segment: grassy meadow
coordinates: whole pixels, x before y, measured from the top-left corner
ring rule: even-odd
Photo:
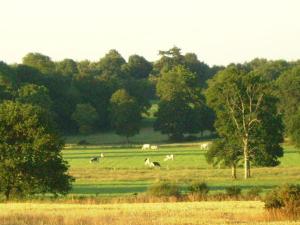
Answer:
[[[167,143],[167,137],[157,132],[155,132],[150,128],[144,128],[140,134],[133,138],[133,144],[129,145],[120,145],[125,141],[116,135],[108,133],[77,137],[79,136],[66,138],[67,145],[63,153],[64,159],[68,161],[70,165],[70,172],[76,179],[71,194],[78,195],[105,196],[117,196],[130,195],[145,192],[148,186],[160,180],[173,182],[178,184],[183,187],[183,192],[187,190],[185,187],[194,181],[205,181],[211,189],[211,193],[224,192],[225,187],[233,185],[241,186],[244,192],[253,187],[260,187],[264,192],[278,185],[286,183],[300,183],[300,150],[288,145],[284,145],[285,154],[281,161],[280,166],[272,168],[252,168],[252,178],[245,181],[243,178],[243,167],[238,168],[238,180],[233,180],[230,176],[231,172],[229,168],[214,168],[205,161],[205,150],[201,150],[200,144],[206,142],[176,143]],[[151,161],[157,161],[161,163],[161,169],[152,169],[145,166],[144,163],[145,158],[150,158]],[[159,151],[151,150],[141,151],[141,143],[159,144]],[[99,156],[102,152],[105,157],[101,159],[99,163],[88,163],[91,157]],[[94,145],[82,146],[78,146],[74,144],[83,139]],[[174,154],[174,161],[163,161],[164,157],[169,154]]]

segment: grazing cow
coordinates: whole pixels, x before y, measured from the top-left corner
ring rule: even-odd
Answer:
[[[174,160],[174,155],[172,154],[168,155],[166,155],[165,159],[164,157],[164,161],[173,160]]]
[[[159,162],[151,162],[149,158],[146,158],[144,161],[146,166],[149,166],[151,168],[160,168],[161,166]]]
[[[153,145],[149,148],[152,150],[158,150],[158,146],[157,145]]]
[[[144,164],[147,166],[151,165],[150,164],[150,160],[151,159],[147,158],[144,160]]]
[[[209,143],[203,143],[201,144],[200,145],[200,149],[203,150],[207,150],[209,146]]]
[[[90,163],[99,162],[99,157],[94,157],[90,159]]]
[[[142,150],[145,150],[150,149],[150,144],[143,144],[142,146]]]
[[[161,166],[159,162],[154,162],[156,161],[152,162],[151,163],[151,167],[153,167],[160,168]]]

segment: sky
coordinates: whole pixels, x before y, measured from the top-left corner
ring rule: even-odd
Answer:
[[[30,52],[38,52],[50,56],[54,61],[70,58],[77,60],[88,59],[94,61],[98,60],[102,57],[111,49],[117,49],[125,59],[134,54],[142,55],[150,61],[158,60],[158,50],[167,50],[175,46],[181,48],[183,53],[192,52],[196,53],[199,59],[210,65],[225,65],[232,63],[249,61],[255,58],[279,59],[292,60],[300,59],[300,0],[294,0],[25,0],[0,0],[0,60],[10,63],[21,63],[23,56]]]

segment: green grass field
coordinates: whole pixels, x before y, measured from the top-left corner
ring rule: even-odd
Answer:
[[[281,161],[281,165],[274,168],[252,168],[252,178],[245,181],[243,178],[243,168],[238,168],[238,180],[232,180],[230,176],[230,169],[226,168],[213,168],[205,162],[204,150],[200,150],[199,143],[191,143],[189,144],[167,144],[161,145],[159,151],[144,151],[140,150],[140,146],[131,147],[109,146],[95,146],[79,147],[74,146],[63,151],[63,155],[70,165],[70,172],[76,179],[72,193],[78,195],[101,195],[112,196],[129,195],[146,191],[148,186],[160,180],[166,180],[177,183],[182,186],[184,191],[186,186],[194,181],[203,181],[207,182],[213,192],[223,192],[226,186],[234,185],[238,185],[242,187],[244,191],[255,186],[261,187],[265,191],[277,185],[285,183],[300,183],[300,150],[290,146],[284,146],[285,154]],[[162,169],[153,169],[147,168],[144,164],[144,159],[149,157],[153,161],[157,161],[161,163]],[[100,160],[100,163],[89,163],[89,158],[100,155],[101,152],[106,156]],[[166,154],[174,154],[175,160],[164,162],[163,160]]]

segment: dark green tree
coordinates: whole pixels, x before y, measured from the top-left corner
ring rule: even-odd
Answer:
[[[191,71],[195,73],[197,77],[197,83],[198,81],[201,86],[201,87],[205,87],[206,85],[205,81],[209,79],[210,77],[210,69],[208,65],[204,63],[199,61],[196,54],[192,53],[188,53],[184,55],[184,65]]]
[[[39,86],[34,84],[29,84],[22,86],[17,92],[16,101],[21,103],[28,104],[36,105],[42,107],[40,108],[48,109],[50,112],[52,104],[52,100],[50,98],[49,93],[47,88],[43,86]]]
[[[71,78],[67,77],[56,74],[57,75],[45,76],[41,85],[45,86],[49,90],[49,94],[52,101],[53,102],[52,107],[54,114],[56,123],[58,124],[60,131],[65,132],[69,132],[74,130],[75,125],[71,118],[72,114],[75,110],[77,102],[76,96],[73,95],[71,83]]]
[[[154,64],[154,73],[157,74],[171,70],[173,67],[181,65],[184,65],[184,57],[181,53],[181,49],[175,46],[174,47],[166,51],[159,51],[159,55],[162,57]]]
[[[27,55],[23,57],[23,64],[38,69],[41,73],[51,75],[51,74],[55,74],[55,64],[51,59],[51,58],[42,54],[38,53],[28,53]]]
[[[115,92],[110,99],[111,121],[112,126],[115,130],[117,134],[126,137],[127,143],[129,142],[129,138],[139,133],[140,128],[141,124],[141,109],[138,104],[136,100],[127,93],[125,89],[120,89]]]
[[[158,110],[156,114],[156,120],[154,124],[154,129],[160,131],[164,134],[167,134],[170,140],[174,140],[178,141],[183,139],[185,133],[192,133],[189,126],[194,126],[193,121],[196,122],[193,117],[193,111],[191,107],[182,99],[178,98],[179,99],[173,99],[169,101],[161,100],[158,105]]]
[[[77,64],[74,60],[70,59],[65,59],[63,60],[55,63],[56,67],[56,72],[64,76],[68,76],[71,77],[79,73],[77,66]]]
[[[112,77],[120,77],[124,76],[124,71],[123,67],[126,63],[125,59],[121,56],[119,52],[115,50],[110,50],[103,58],[102,57],[98,63],[96,63],[96,67],[100,70],[101,74],[101,76],[107,77],[107,79],[111,78]]]
[[[211,68],[206,64],[205,63],[200,61],[195,53],[187,53],[183,55],[182,56],[181,49],[177,47],[174,47],[169,50],[165,51],[159,51],[160,59],[154,63],[152,74],[158,76],[165,72],[166,72],[172,69],[176,66],[180,65],[185,67],[196,75],[197,80],[195,81],[202,87],[206,87],[206,81],[214,75],[215,75],[217,71],[218,71],[223,68],[222,67],[218,67],[216,66],[212,68]]]
[[[44,83],[44,81],[45,75],[44,75],[37,69],[30,66],[25,65],[21,64],[19,64],[14,67],[14,68],[16,75],[16,80],[19,87],[25,84],[30,84],[43,85]]]
[[[95,108],[89,104],[77,104],[75,112],[72,115],[72,119],[76,122],[79,129],[79,132],[82,134],[88,134],[93,132],[97,126],[99,119],[97,112]]]
[[[152,64],[145,59],[144,57],[137,55],[134,55],[130,56],[127,64],[123,66],[126,71],[126,73],[133,77],[137,79],[143,79],[147,78],[152,70]]]
[[[299,145],[298,139],[299,141],[299,137],[297,138],[300,132],[298,124],[299,119],[300,101],[300,65],[295,65],[289,70],[285,72],[277,79],[276,83],[278,86],[277,93],[280,100],[279,107],[280,112],[283,114],[285,128],[286,136],[291,137],[292,141]]]
[[[139,79],[129,78],[127,79],[123,79],[121,82],[120,88],[126,90],[130,96],[134,97],[140,107],[141,111],[142,111],[147,114],[147,110],[151,107],[150,100],[153,96],[153,91],[152,86],[148,80],[144,79]]]
[[[243,154],[245,173],[245,178],[250,177],[250,162],[252,161],[258,164],[263,164],[267,162],[259,160],[267,159],[268,164],[272,164],[270,161],[277,165],[277,158],[282,156],[282,150],[279,144],[283,140],[282,135],[282,129],[272,129],[282,127],[281,119],[277,112],[277,109],[270,102],[274,103],[276,98],[272,94],[271,82],[265,77],[248,66],[238,65],[230,65],[224,70],[218,73],[213,79],[209,81],[209,86],[206,92],[206,96],[208,101],[209,106],[213,108],[217,117],[216,128],[220,136],[224,138],[220,130],[227,126],[236,128],[234,133],[233,131],[234,138],[238,138],[243,150]],[[273,140],[270,143],[268,137]],[[264,154],[266,156],[257,159]],[[227,123],[222,122],[227,120]]]
[[[92,105],[96,110],[99,117],[99,122],[98,120],[97,127],[102,130],[109,128],[110,124],[109,115],[109,104],[110,98],[115,88],[116,87],[110,85],[110,83],[102,80],[98,77],[92,76],[87,76],[81,75],[74,77],[72,84],[75,92],[77,92],[77,102],[84,103],[88,103]]]
[[[67,173],[68,169],[67,162],[62,159],[61,151],[63,147],[63,143],[54,129],[53,122],[46,111],[40,107],[27,104],[16,103],[7,101],[0,105],[0,192],[5,195],[6,199],[12,197],[22,197],[42,193],[65,194],[71,189],[71,183],[74,179]]]
[[[222,164],[225,166],[231,167],[232,172],[231,175],[233,179],[237,179],[236,169],[239,162],[242,158],[242,150],[238,144],[233,140],[232,141],[224,139],[221,139],[214,141],[205,154],[207,162],[212,165],[215,166],[219,166]]]
[[[162,74],[157,83],[157,94],[160,98],[159,108],[156,115],[157,119],[154,125],[155,130],[159,130],[163,133],[168,134],[170,138],[179,140],[182,139],[185,133],[196,133],[205,129],[204,127],[205,113],[206,109],[204,97],[201,93],[201,89],[196,81],[197,80],[196,75],[182,66],[176,66],[171,70]]]
[[[291,121],[294,121],[291,126],[290,129],[291,138],[294,144],[298,147],[300,147],[300,107],[297,112],[295,113],[297,114],[292,115]]]
[[[8,65],[1,61],[0,62],[0,102],[7,99],[11,99],[14,94],[14,90],[16,87],[16,75],[14,70]]]

